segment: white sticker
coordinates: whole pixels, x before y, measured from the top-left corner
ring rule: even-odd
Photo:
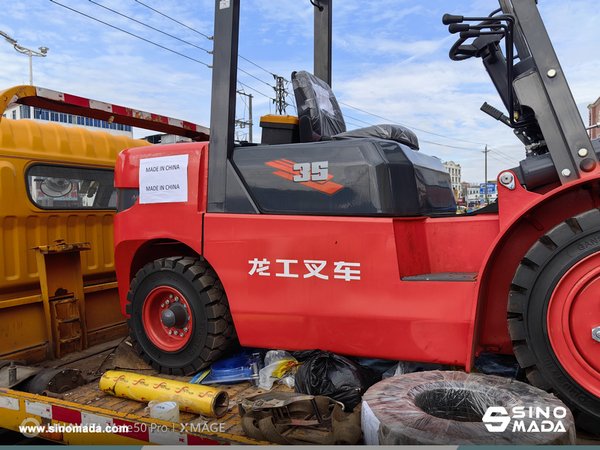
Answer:
[[[18,411],[19,409],[19,400],[15,398],[0,396],[0,408]]]
[[[33,402],[26,400],[26,412],[30,414],[42,417],[48,419],[52,419],[52,412],[51,405],[45,404],[43,403]]]
[[[139,174],[140,204],[163,203],[188,202],[188,176],[187,171],[189,155],[174,155],[174,156],[140,159]]]
[[[157,424],[153,424],[154,426],[149,429],[149,442],[155,444],[164,445],[168,445],[187,444],[187,439],[186,435],[178,432],[174,432],[166,426]]]
[[[82,412],[81,417],[81,425],[99,425],[102,429],[106,429],[114,423],[111,418],[106,417],[90,413]]]
[[[220,0],[219,7],[219,9],[226,9],[230,7],[230,0]]]

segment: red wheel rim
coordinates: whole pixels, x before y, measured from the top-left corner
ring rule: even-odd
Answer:
[[[548,334],[552,348],[562,367],[580,386],[593,395],[600,398],[600,343],[592,338],[592,330],[600,326],[600,252],[578,262],[563,276],[552,293],[548,308],[547,322]]]
[[[193,330],[193,322],[190,305],[186,298],[175,288],[168,286],[160,286],[155,288],[149,293],[144,301],[142,312],[143,325],[147,336],[154,345],[163,351],[170,352],[175,352],[184,348],[189,341]],[[179,320],[171,324],[165,318],[165,314],[176,316]]]

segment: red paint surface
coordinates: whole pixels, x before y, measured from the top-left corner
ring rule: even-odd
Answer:
[[[600,344],[591,338],[591,330],[600,325],[600,254],[594,254],[584,259],[572,267],[561,279],[552,294],[548,308],[547,325],[548,335],[554,352],[559,360],[561,365],[573,379],[587,391],[600,398]]]
[[[60,406],[52,405],[52,419],[61,422],[75,424],[81,424],[82,417],[80,411],[78,411]]]
[[[512,352],[512,345],[507,331],[506,306],[511,280],[522,257],[535,241],[552,227],[579,212],[595,207],[589,190],[580,188],[587,180],[582,180],[539,194],[528,192],[519,185],[513,191],[500,186],[500,214],[438,218],[367,218],[265,215],[206,214],[207,144],[178,145],[142,148],[124,152],[117,163],[116,182],[117,187],[137,188],[137,168],[140,157],[190,153],[189,178],[190,199],[187,203],[136,205],[115,217],[116,266],[123,305],[130,278],[134,275],[132,268],[157,258],[159,247],[148,248],[145,244],[165,239],[181,242],[206,258],[216,271],[225,288],[240,341],[244,345],[272,348],[303,349],[319,348],[346,354],[461,365],[470,368],[475,355],[482,351]],[[305,260],[327,261],[328,281],[315,277],[305,278],[302,270],[298,271],[299,278],[276,277],[274,269],[269,277],[249,274],[253,258],[298,260],[294,269],[303,269]],[[476,281],[464,282],[401,281],[406,276],[442,272],[467,272],[476,274]],[[331,278],[334,263],[339,261],[360,263],[361,280],[345,281]]]

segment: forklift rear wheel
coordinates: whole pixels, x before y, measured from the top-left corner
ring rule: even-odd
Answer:
[[[232,321],[225,292],[213,269],[202,259],[187,257],[170,257],[156,260],[141,268],[131,282],[127,305],[128,321],[133,347],[142,358],[156,369],[164,373],[187,375],[196,372],[218,359],[228,348],[235,337]]]
[[[599,434],[600,427],[600,210],[592,210],[569,219],[557,226],[540,239],[526,254],[516,272],[510,292],[508,309],[509,315],[508,324],[516,358],[532,384],[555,393],[572,408],[578,425],[584,430]]]

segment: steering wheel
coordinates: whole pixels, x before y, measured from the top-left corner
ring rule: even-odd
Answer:
[[[460,37],[452,46],[449,52],[449,56],[451,60],[456,61],[462,61],[478,55],[479,51],[475,45],[471,44],[465,45],[465,43],[469,38]]]
[[[492,45],[498,44],[504,37],[504,33],[499,32],[497,33],[479,35],[476,26],[471,29],[476,33],[468,35],[469,31],[461,32],[458,40],[454,43],[449,52],[450,59],[457,61],[462,61],[474,57],[479,57],[484,49]],[[491,22],[489,21],[478,23],[478,26],[490,26]],[[465,44],[469,39],[474,39],[471,43]]]

